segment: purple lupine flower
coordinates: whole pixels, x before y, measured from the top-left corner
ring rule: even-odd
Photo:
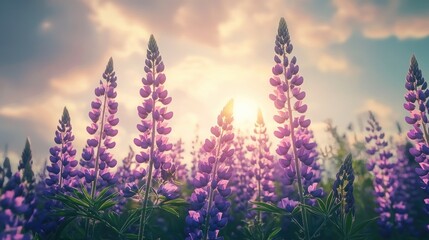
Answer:
[[[230,205],[226,198],[231,194],[231,188],[227,185],[232,174],[231,168],[233,161],[234,148],[232,148],[232,144],[234,137],[232,122],[233,120],[233,102],[231,99],[218,116],[216,125],[211,128],[212,137],[206,139],[202,147],[206,153],[205,159],[199,161],[199,170],[194,177],[193,182],[194,190],[190,198],[190,209],[186,218],[187,225],[185,230],[186,234],[186,239],[190,240],[201,239],[223,239],[218,236],[219,230],[227,224],[228,220],[228,216],[227,211]]]
[[[168,171],[171,166],[171,160],[166,153],[172,149],[172,145],[168,141],[167,135],[172,131],[171,127],[168,127],[166,120],[170,120],[173,116],[173,112],[167,110],[167,105],[173,100],[168,95],[168,91],[163,87],[166,80],[166,76],[163,72],[165,67],[156,42],[154,36],[151,35],[148,43],[147,56],[144,69],[146,76],[142,78],[143,87],[140,90],[140,94],[143,99],[142,105],[137,107],[138,114],[142,121],[137,125],[140,135],[134,139],[134,144],[140,148],[135,158],[139,164],[148,164],[146,183],[143,202],[143,206],[144,210],[140,217],[140,226],[138,240],[143,239],[146,217],[146,210],[149,199],[149,194],[152,184],[153,179],[160,177],[166,177],[166,174],[162,174],[162,171]],[[168,191],[160,191],[168,195],[164,196],[169,198]]]
[[[289,59],[288,55],[292,52],[293,46],[290,42],[290,37],[285,20],[281,17],[275,43],[275,58],[274,56],[275,65],[272,70],[274,75],[270,80],[271,85],[275,88],[274,93],[270,95],[270,99],[274,101],[274,105],[278,110],[278,114],[274,116],[274,120],[280,125],[274,133],[275,136],[280,139],[276,152],[280,157],[280,163],[289,177],[298,181],[300,201],[304,202],[304,191],[303,178],[308,178],[307,174],[303,177],[302,172],[309,173],[308,168],[311,168],[314,161],[315,161],[314,152],[316,145],[312,137],[305,133],[305,129],[309,128],[311,120],[306,118],[304,114],[307,110],[307,105],[302,102],[306,94],[301,88],[303,81],[303,77],[298,75],[299,69],[296,57]],[[320,196],[321,191],[315,189],[311,192]]]
[[[413,187],[417,186],[416,175],[412,173],[414,171],[413,167],[409,164],[409,160],[407,154],[406,155],[407,148],[406,144],[399,143],[401,144],[397,144],[396,149],[397,162],[394,167],[392,176],[395,180],[393,184],[394,191],[393,208],[394,214],[395,224],[398,229],[404,229],[405,227],[412,226],[414,220],[409,213],[412,207],[411,203],[413,199],[412,197]]]
[[[168,170],[163,170],[162,169],[161,174],[167,174],[170,176],[163,176],[163,179],[167,179],[171,177],[172,178],[180,182],[185,183],[187,179],[188,172],[187,171],[186,165],[183,161],[183,155],[182,155],[184,151],[183,147],[183,143],[181,139],[179,139],[173,146],[172,150],[171,151],[170,156],[172,167]]]
[[[256,192],[256,201],[261,202],[277,202],[277,197],[275,194],[274,177],[273,175],[274,159],[273,155],[271,155],[269,147],[267,129],[262,115],[262,111],[258,109],[257,119],[253,133],[255,133],[251,136],[252,144],[247,146],[247,150],[253,154],[250,160],[250,163],[252,167],[253,174],[257,189]],[[256,220],[261,221],[262,214],[260,211]]]
[[[282,198],[277,205],[278,207],[282,208],[291,213],[294,209],[299,203],[298,201],[292,200],[288,198]]]
[[[125,206],[129,198],[135,195],[138,191],[136,183],[137,182],[144,177],[139,175],[141,171],[137,171],[134,162],[133,164],[134,152],[130,145],[128,155],[122,159],[122,166],[118,167],[116,174],[118,181],[114,187],[116,192],[122,193],[117,197],[117,205],[115,205],[113,209],[118,213],[121,213],[125,208]]]
[[[250,207],[249,202],[253,198],[255,194],[256,186],[254,179],[254,175],[253,166],[246,155],[247,151],[246,144],[247,137],[242,135],[239,131],[234,140],[233,145],[235,150],[234,155],[234,172],[233,176],[230,181],[231,189],[235,193],[234,204],[235,208],[234,211],[239,212],[245,213],[245,217],[248,219],[254,218],[256,213],[253,211],[247,211]]]
[[[72,178],[76,176],[78,172],[75,168],[79,162],[73,158],[76,156],[76,150],[74,149],[72,144],[74,137],[72,130],[71,121],[69,113],[65,106],[62,117],[59,121],[59,124],[55,133],[54,141],[58,146],[51,147],[49,151],[51,155],[50,158],[51,165],[46,168],[49,173],[48,177],[45,181],[46,185],[52,188],[63,189],[61,188],[66,187],[72,184]]]
[[[31,227],[34,220],[34,216],[36,205],[36,200],[34,192],[34,175],[32,169],[32,155],[29,141],[27,138],[19,165],[19,169],[9,180],[3,189],[0,198],[0,239],[31,239],[31,234],[27,233]]]
[[[192,157],[191,164],[191,170],[187,180],[189,185],[192,185],[192,177],[195,176],[198,171],[198,163],[201,158],[205,155],[204,149],[202,147],[203,143],[200,140],[198,134],[197,134],[192,142],[191,152],[190,153]]]
[[[420,164],[420,168],[416,168],[415,171],[421,180],[420,183],[421,188],[424,189],[427,196],[429,192],[429,144],[428,123],[429,91],[427,84],[418,65],[418,62],[413,54],[406,78],[405,88],[407,89],[407,93],[405,95],[405,99],[404,108],[411,114],[405,117],[405,121],[413,127],[407,134],[408,138],[416,145],[408,151],[415,157],[415,161]],[[429,197],[424,198],[425,210],[429,213]]]
[[[23,229],[24,225],[26,225],[27,221],[25,217],[26,212],[30,210],[30,205],[25,200],[26,196],[28,192],[25,185],[22,180],[21,174],[19,171],[12,176],[12,177],[3,189],[0,199],[0,239],[23,239],[24,234]],[[25,239],[30,239],[29,236]]]
[[[89,113],[89,117],[92,123],[85,129],[92,137],[87,140],[87,144],[83,150],[82,155],[82,159],[80,163],[83,167],[83,172],[80,173],[80,177],[84,177],[87,184],[91,183],[91,196],[94,197],[99,183],[102,186],[115,184],[117,180],[109,170],[115,167],[117,162],[109,151],[117,145],[113,140],[119,131],[114,128],[120,121],[115,115],[118,109],[118,104],[115,99],[117,95],[115,88],[117,87],[117,78],[115,75],[112,58],[110,58],[102,77],[104,80],[100,80],[100,85],[95,90],[96,99],[91,104],[92,109]]]
[[[339,211],[343,219],[345,219],[345,215],[350,212],[354,216],[355,208],[354,204],[355,202],[353,192],[353,183],[355,178],[352,163],[352,158],[351,154],[348,154],[345,160],[341,166],[337,174],[336,175],[336,179],[333,185],[333,196],[336,203],[341,203],[341,208]]]
[[[392,214],[392,193],[394,193],[393,182],[394,184],[393,171],[394,165],[390,159],[393,155],[388,148],[388,143],[385,139],[385,134],[372,112],[370,112],[370,117],[368,121],[368,125],[366,129],[369,135],[365,137],[367,144],[367,153],[371,156],[369,160],[369,170],[373,172],[374,176],[374,182],[373,180],[376,200],[376,211],[380,216],[378,223],[381,228],[383,234],[388,234],[394,226],[394,222]]]
[[[318,187],[321,180],[321,174],[320,165],[317,160],[319,155],[317,148],[317,144],[318,143],[314,142],[313,146],[308,148],[308,161],[312,162],[312,164],[308,166],[306,165],[302,165],[301,170],[301,175],[303,178],[303,182],[305,194],[309,194],[313,197],[322,197],[324,193],[323,194],[323,189]],[[308,129],[304,128],[300,128],[297,132],[301,139],[311,139],[308,141],[314,141],[314,136],[312,131]],[[313,205],[316,203],[315,198],[310,198],[307,203]]]

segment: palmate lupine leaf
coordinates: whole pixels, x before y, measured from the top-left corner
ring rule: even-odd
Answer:
[[[59,193],[50,197],[50,198],[58,201],[62,203],[64,207],[59,209],[55,209],[52,214],[59,216],[64,217],[66,221],[64,227],[65,227],[76,219],[81,218],[91,220],[95,220],[102,224],[112,231],[119,235],[123,233],[114,225],[116,225],[112,219],[105,211],[114,206],[116,203],[115,199],[118,193],[108,193],[111,188],[104,188],[93,200],[92,198],[83,185],[80,189],[74,189],[68,194],[63,193]]]
[[[257,211],[267,212],[280,215],[290,216],[292,214],[285,209],[279,207],[274,204],[270,203],[260,202],[252,202],[250,203],[255,205],[257,206],[251,209]]]

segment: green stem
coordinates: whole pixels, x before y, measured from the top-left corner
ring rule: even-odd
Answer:
[[[204,234],[204,240],[207,240],[208,238],[209,223],[210,217],[210,210],[212,206],[214,194],[214,189],[212,189],[211,185],[208,186],[209,190],[209,198],[207,212],[205,222],[205,231],[203,232]],[[212,174],[211,180],[214,181],[216,176],[218,165],[218,160],[220,152],[221,146],[221,140],[224,132],[222,128],[222,130],[221,133],[218,139],[219,139],[217,148],[216,153],[215,159],[215,163]]]
[[[297,156],[297,150],[295,145],[296,141],[295,136],[295,129],[293,125],[293,113],[291,103],[291,99],[290,88],[288,88],[286,94],[287,94],[286,99],[287,97],[287,109],[289,116],[289,125],[291,129],[291,147],[293,151],[295,165],[295,169],[297,176],[298,188],[300,201],[302,205],[305,205],[304,193],[301,175],[300,168],[300,162]],[[310,239],[310,236],[308,226],[307,212],[305,208],[301,206],[301,215],[303,223],[304,231],[305,235],[305,239],[308,240]],[[285,81],[288,81],[286,75],[286,67],[283,67],[284,74],[285,78]],[[282,57],[286,57],[285,54],[285,48],[284,50],[284,56]]]
[[[257,166],[258,166],[257,170],[259,175],[258,185],[258,192],[257,201],[260,202],[261,202],[262,191],[261,186],[262,171],[260,168],[261,164],[259,163],[262,161],[262,157],[261,142],[262,142],[261,138],[261,134],[262,130],[261,131],[261,126],[259,126],[259,132],[258,151],[258,155],[257,157],[258,161]],[[262,216],[262,212],[260,211],[258,211],[257,220],[258,223],[261,223]]]
[[[59,175],[59,187],[62,188],[63,184],[63,163],[62,161],[64,157],[64,154],[61,150],[61,160],[58,162],[61,162],[60,170]],[[61,149],[65,148],[64,147],[64,133],[61,133],[62,144]]]
[[[106,105],[107,99],[107,92],[105,92],[104,97],[102,114],[101,115],[101,120],[98,143],[96,154],[95,165],[95,178],[93,182],[92,183],[91,194],[91,198],[94,199],[96,191],[97,179],[98,179],[99,163],[99,153],[100,151],[102,138],[104,130],[105,113],[107,104]]]
[[[140,217],[140,224],[138,238],[139,240],[143,240],[144,239],[144,235],[146,223],[146,212],[148,204],[149,192],[151,188],[152,179],[153,165],[153,158],[155,137],[156,127],[156,122],[153,113],[152,114],[152,122],[151,143],[149,161],[149,165],[148,176],[146,184],[146,189],[144,195],[143,204],[143,208]],[[153,79],[155,79],[155,63],[156,62],[152,61],[152,67],[153,65],[152,71]],[[155,87],[153,84],[152,88],[152,92],[155,92]],[[154,101],[153,108],[153,112],[155,109],[156,102]]]
[[[106,105],[107,99],[107,92],[105,92],[104,97],[102,114],[101,115],[101,122],[99,132],[99,136],[97,149],[95,157],[95,178],[93,182],[92,181],[91,192],[91,199],[94,199],[95,197],[97,183],[99,167],[99,155],[104,127],[105,116],[105,112],[107,104]],[[88,218],[86,221],[86,236],[90,238],[92,238],[92,236],[88,236],[89,234],[90,222]]]

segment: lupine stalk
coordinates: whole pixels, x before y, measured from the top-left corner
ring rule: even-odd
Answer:
[[[186,182],[188,176],[188,172],[186,168],[186,164],[184,163],[183,162],[183,152],[184,152],[182,139],[179,139],[173,146],[171,150],[170,156],[171,162],[171,167],[168,171],[164,170],[161,170],[161,174],[168,174],[165,176],[163,176],[163,179],[173,179],[182,183]]]
[[[231,148],[234,137],[232,122],[233,118],[232,113],[234,101],[230,100],[220,113],[217,119],[217,125],[211,128],[212,138],[206,139],[203,148],[206,153],[205,159],[199,162],[199,170],[194,177],[193,184],[195,188],[190,199],[191,206],[186,221],[186,239],[190,240],[201,239],[219,239],[218,234],[219,230],[225,226],[228,220],[227,211],[230,204],[225,198],[231,194],[231,189],[228,184],[232,174],[232,168],[234,148]]]
[[[299,134],[300,129],[307,129],[311,123],[310,119],[306,119],[304,114],[307,110],[307,105],[302,102],[306,94],[300,87],[303,82],[303,77],[298,74],[299,68],[296,57],[288,58],[289,54],[293,51],[293,46],[290,41],[290,37],[285,19],[281,18],[279,23],[278,32],[275,43],[275,55],[274,57],[275,65],[272,69],[274,76],[270,79],[270,83],[275,89],[273,94],[270,94],[270,99],[274,101],[274,105],[278,110],[278,115],[274,115],[274,120],[281,125],[274,133],[276,137],[281,140],[276,151],[280,157],[280,164],[286,169],[285,174],[288,174],[290,178],[296,177],[298,185],[299,199],[302,205],[306,203],[304,198],[305,192],[301,171],[302,166],[311,167],[315,159],[312,152],[316,145],[314,141],[305,134]],[[303,207],[301,212],[304,230],[305,239],[310,239],[309,233],[306,209]],[[316,189],[313,184],[311,190],[316,195],[320,195],[321,191]]]
[[[368,122],[369,127],[365,127],[368,132],[368,136],[365,139],[367,143],[367,153],[372,157],[369,159],[368,170],[373,172],[374,176],[374,183],[376,202],[377,206],[376,211],[381,216],[377,223],[381,226],[384,233],[388,234],[393,227],[392,210],[392,202],[394,190],[393,187],[394,179],[392,178],[394,165],[390,159],[393,155],[387,148],[388,143],[385,139],[385,134],[382,129],[374,115],[370,112],[370,118]]]
[[[340,217],[344,222],[346,214],[351,213],[353,216],[355,211],[354,202],[355,202],[353,192],[353,183],[355,178],[352,163],[352,158],[351,154],[348,154],[345,160],[341,166],[336,176],[336,180],[334,181],[333,188],[333,196],[337,204],[339,203],[341,204],[340,211]]]
[[[32,169],[33,160],[32,159],[32,153],[31,151],[29,139],[27,137],[24,149],[21,156],[21,159],[18,166],[18,171],[22,170],[23,171],[22,176],[22,180],[23,182],[27,182],[29,190],[30,188],[31,190],[34,186],[33,185],[35,180],[34,177],[34,173]]]
[[[254,133],[251,137],[253,144],[248,146],[248,150],[253,153],[251,161],[253,172],[252,176],[255,176],[256,183],[257,189],[256,196],[256,200],[260,202],[262,201],[267,202],[275,202],[276,198],[274,193],[274,189],[273,178],[272,170],[274,166],[273,163],[274,157],[270,154],[269,150],[267,130],[264,121],[261,110],[259,108],[257,116],[257,120],[255,124]],[[262,221],[262,212],[259,211],[257,217],[257,221],[260,222]]]
[[[26,233],[30,227],[33,220],[34,210],[36,206],[36,202],[33,183],[34,183],[34,175],[32,169],[32,154],[29,139],[26,139],[25,147],[24,147],[18,167],[18,172],[11,176],[11,177],[3,189],[0,198],[0,239],[31,239],[31,235]]]
[[[231,180],[231,185],[232,191],[236,194],[235,203],[237,212],[244,212],[246,218],[251,219],[255,217],[255,212],[251,211],[248,211],[249,206],[249,202],[253,197],[255,195],[256,185],[254,181],[254,173],[253,169],[255,164],[253,166],[246,155],[247,150],[246,143],[247,137],[243,136],[239,132],[235,138],[233,143],[235,151],[234,154],[234,174]]]
[[[202,147],[202,143],[199,138],[198,134],[196,134],[195,138],[192,142],[191,152],[190,153],[192,157],[191,164],[191,169],[190,174],[188,177],[188,182],[191,186],[192,182],[192,176],[195,176],[198,171],[198,162],[202,157],[204,155],[204,151]]]
[[[60,189],[64,187],[69,185],[71,178],[77,175],[77,170],[73,169],[78,165],[78,161],[74,159],[75,154],[76,156],[76,151],[73,147],[72,143],[74,139],[74,135],[72,133],[72,129],[70,116],[67,108],[64,108],[62,117],[59,121],[55,135],[54,142],[59,145],[51,148],[50,149],[50,159],[51,165],[46,167],[49,173],[49,177],[45,181],[46,185]]]
[[[410,216],[409,212],[412,204],[411,203],[413,199],[411,198],[411,194],[413,191],[412,187],[417,185],[415,179],[415,175],[412,167],[409,163],[408,157],[406,153],[407,148],[406,144],[401,143],[396,146],[397,163],[395,166],[392,177],[395,179],[393,187],[395,192],[394,193],[393,208],[395,216],[394,217],[396,225],[398,229],[403,229],[404,227],[411,226],[413,222],[413,218]]]
[[[164,84],[166,80],[166,76],[163,72],[165,67],[156,42],[152,34],[148,42],[147,57],[144,69],[146,73],[146,77],[142,78],[143,87],[140,90],[140,95],[144,100],[141,106],[138,107],[138,114],[141,119],[141,124],[137,124],[137,128],[141,133],[138,138],[134,138],[134,144],[143,150],[135,156],[138,163],[149,163],[143,202],[143,210],[140,217],[140,224],[138,238],[140,240],[144,238],[147,209],[149,200],[149,194],[152,185],[154,170],[158,170],[161,168],[165,170],[170,168],[171,164],[163,154],[171,149],[173,145],[168,143],[168,138],[164,135],[168,135],[171,131],[171,129],[164,120],[168,120],[172,118],[174,112],[168,112],[166,106],[173,100],[168,95],[168,91],[164,89]]]
[[[420,164],[420,168],[414,169],[421,180],[420,183],[421,188],[425,190],[426,194],[429,194],[429,144],[428,123],[429,93],[428,85],[424,78],[414,55],[413,54],[406,78],[405,88],[407,89],[407,93],[405,95],[405,99],[404,108],[411,114],[405,117],[405,121],[413,127],[407,134],[408,137],[416,146],[410,149],[410,153],[415,157],[415,161]],[[429,196],[424,199],[426,211],[429,211]]]
[[[91,184],[91,197],[94,198],[98,187],[98,183],[105,185],[111,185],[116,182],[116,178],[109,172],[109,168],[112,168],[116,166],[117,162],[108,151],[115,147],[116,143],[112,139],[119,131],[113,128],[119,123],[119,119],[115,117],[115,115],[118,109],[118,104],[115,100],[117,94],[115,90],[117,84],[116,82],[117,78],[114,71],[112,58],[110,58],[102,76],[104,80],[100,80],[100,86],[95,89],[96,99],[91,104],[92,109],[89,113],[89,117],[92,122],[86,129],[89,134],[93,136],[93,137],[87,140],[87,145],[83,150],[81,164],[84,168],[82,175],[88,184]]]
[[[25,185],[22,181],[22,177],[19,171],[13,175],[3,189],[3,193],[0,197],[0,239],[31,239],[30,234],[24,234],[24,227],[28,218],[23,217],[30,211],[32,212],[30,204],[26,200],[28,192]]]

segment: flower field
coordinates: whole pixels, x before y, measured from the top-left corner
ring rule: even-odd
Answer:
[[[133,143],[128,152],[114,154],[122,120],[118,116],[121,107],[116,98],[123,93],[116,88],[122,81],[112,58],[108,60],[105,69],[101,69],[101,80],[92,82],[93,90],[88,114],[86,132],[73,129],[73,116],[66,106],[59,116],[58,126],[52,126],[52,147],[45,150],[49,158],[43,171],[38,173],[33,167],[32,146],[27,138],[16,172],[12,171],[10,157],[0,160],[0,239],[144,239],[179,240],[240,239],[261,240],[300,239],[429,239],[429,90],[415,55],[410,58],[409,69],[404,69],[403,105],[396,108],[407,112],[394,135],[386,132],[375,111],[367,113],[364,125],[364,137],[359,137],[351,126],[346,133],[339,132],[331,122],[326,123],[326,131],[335,142],[326,150],[318,146],[307,111],[313,107],[306,104],[306,81],[299,66],[299,56],[295,56],[295,46],[289,29],[294,27],[281,18],[273,35],[271,76],[267,74],[265,84],[272,90],[265,93],[275,111],[273,116],[264,115],[265,108],[254,113],[254,127],[248,131],[240,131],[235,122],[234,98],[225,103],[207,131],[207,138],[201,139],[195,134],[191,149],[186,149],[182,139],[173,141],[170,135],[176,130],[170,126],[175,120],[174,99],[169,92],[166,83],[175,76],[167,76],[163,56],[167,55],[158,44],[154,36],[150,35],[141,71],[140,88],[133,93],[138,95],[140,104],[134,108],[139,120],[132,136],[127,136]],[[75,135],[85,136],[88,140],[82,150],[75,147]],[[267,131],[267,123],[276,125],[273,131]],[[353,142],[346,135],[355,137]]]

